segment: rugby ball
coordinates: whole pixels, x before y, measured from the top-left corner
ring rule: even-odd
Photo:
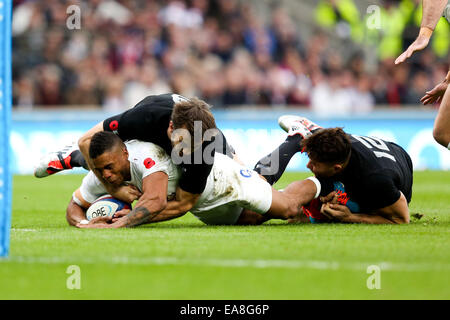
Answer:
[[[108,216],[111,217],[117,212],[123,209],[131,209],[131,204],[122,201],[115,198],[110,195],[106,195],[99,198],[94,202],[91,205],[86,212],[86,217],[88,221],[97,217],[104,217]]]

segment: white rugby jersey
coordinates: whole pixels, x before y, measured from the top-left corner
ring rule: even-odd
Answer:
[[[206,187],[194,207],[190,210],[194,215],[208,212],[213,209],[224,205],[233,203],[260,213],[265,213],[270,207],[272,199],[272,192],[271,187],[265,180],[261,179],[255,171],[246,168],[224,154],[216,153],[212,170],[208,177]],[[129,153],[131,180],[127,183],[136,186],[142,193],[142,180],[151,173],[161,171],[168,174],[168,197],[175,194],[180,174],[179,169],[172,161],[162,148],[152,143],[133,140],[125,143]],[[80,188],[81,194],[85,201],[92,203],[101,196],[107,194],[106,189],[92,171],[84,179]]]
[[[180,175],[179,170],[172,162],[170,158],[162,148],[152,143],[135,140],[125,142],[129,155],[128,159],[130,162],[131,180],[126,183],[137,187],[142,193],[142,182],[144,178],[153,173],[158,172],[165,172],[168,176],[168,188],[167,193],[169,197],[175,194],[178,180]],[[100,196],[107,194],[107,190],[91,170],[84,178],[80,188],[81,194],[85,201],[92,203]]]

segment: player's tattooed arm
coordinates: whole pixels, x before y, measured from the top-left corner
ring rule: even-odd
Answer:
[[[160,212],[150,212],[147,208],[143,207],[137,207],[124,217],[117,220],[117,227],[134,227],[139,225],[144,224],[169,220],[177,217],[182,215],[172,215],[164,214],[164,212],[158,213]]]
[[[137,226],[152,220],[157,214],[158,213],[151,213],[147,208],[143,207],[138,207],[134,209],[131,212],[123,218],[124,220],[120,222],[123,224],[122,227],[132,227]]]
[[[153,213],[148,210],[144,207],[139,207],[131,211],[128,215],[124,216],[124,220],[121,223],[121,227],[134,227],[139,225],[144,224],[169,220],[178,217],[183,214],[172,215],[164,214],[164,212],[158,213]]]
[[[156,172],[151,174],[143,179],[143,193],[133,210],[125,216],[113,223],[112,227],[132,227],[151,222],[162,211],[166,208],[167,202],[167,195],[168,177],[166,173],[162,172]]]

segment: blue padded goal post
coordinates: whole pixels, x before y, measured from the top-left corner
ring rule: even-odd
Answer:
[[[8,255],[9,251],[9,240],[11,221],[11,204],[12,182],[10,167],[10,159],[11,153],[10,148],[9,135],[11,124],[11,104],[12,100],[11,73],[11,30],[12,0],[0,0],[0,257],[4,257]]]

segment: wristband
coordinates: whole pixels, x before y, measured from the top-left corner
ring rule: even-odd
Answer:
[[[85,219],[84,219],[80,221],[79,224],[84,225],[90,224],[89,223],[89,221]]]
[[[318,198],[321,192],[321,184],[319,180],[315,177],[308,177],[307,180],[311,180],[316,186],[316,193],[314,197],[314,199]]]

